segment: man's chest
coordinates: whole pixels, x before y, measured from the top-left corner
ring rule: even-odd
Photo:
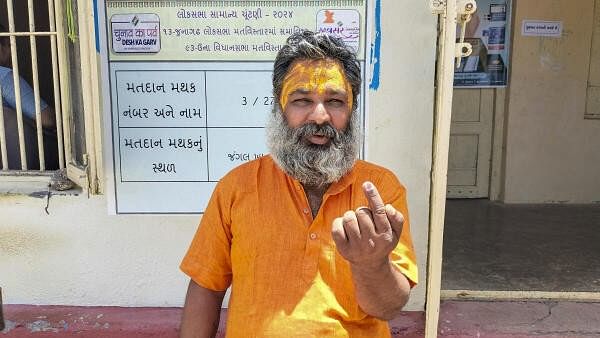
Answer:
[[[349,188],[337,194],[322,196],[317,214],[313,217],[311,205],[309,198],[302,189],[272,193],[265,192],[245,195],[235,201],[232,207],[233,212],[231,218],[232,248],[233,254],[237,251],[242,252],[248,257],[260,255],[273,255],[273,252],[289,251],[299,254],[316,245],[326,248],[333,247],[333,241],[331,237],[331,227],[334,219],[343,215],[345,211],[354,209],[360,206],[361,200],[356,198]]]

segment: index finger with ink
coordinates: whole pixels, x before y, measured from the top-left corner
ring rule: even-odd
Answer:
[[[381,232],[386,231],[390,228],[390,224],[386,212],[385,205],[377,189],[373,183],[369,181],[367,181],[362,184],[363,191],[369,203],[369,207],[372,211],[373,217],[377,232]]]

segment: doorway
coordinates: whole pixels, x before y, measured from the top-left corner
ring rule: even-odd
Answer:
[[[600,237],[598,230],[600,223],[600,191],[596,174],[590,176],[587,171],[600,167],[597,149],[599,124],[584,114],[590,106],[590,88],[596,86],[600,59],[592,56],[600,50],[600,0],[573,5],[568,1],[560,1],[548,7],[540,7],[541,2],[516,2],[514,31],[525,18],[560,17],[566,31],[561,38],[535,38],[514,34],[510,89],[455,89],[452,115],[446,211],[444,230],[442,289],[457,294],[465,290],[486,292],[491,296],[496,292],[522,291],[530,296],[540,292],[568,295],[581,292],[587,300],[600,293]],[[556,144],[566,144],[564,152]],[[581,62],[566,62],[577,57]]]
[[[451,129],[449,148],[447,198],[489,198],[490,168],[492,149],[492,138],[495,89],[455,89],[453,95]]]

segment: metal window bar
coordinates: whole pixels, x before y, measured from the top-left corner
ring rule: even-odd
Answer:
[[[13,72],[13,76],[15,99],[16,116],[18,132],[21,166],[23,170],[27,170],[27,162],[25,146],[24,131],[21,100],[20,80],[16,45],[16,37],[9,34]],[[15,30],[13,4],[13,0],[7,0],[7,6],[9,25],[9,32],[14,32]]]
[[[53,81],[54,103],[55,107],[54,108],[55,114],[58,145],[59,165],[59,169],[64,169],[65,163],[62,117],[61,100],[59,81],[58,64],[57,35],[54,2],[54,0],[48,0],[49,24],[49,30],[55,34],[50,35],[51,49],[51,56]]]
[[[0,104],[0,150],[3,167],[2,170],[8,170],[8,160],[6,142],[6,134],[4,122],[4,109],[3,104]],[[0,86],[0,99],[2,96],[2,90]]]
[[[45,159],[41,104],[38,67],[37,37],[49,37],[50,40],[54,97],[54,106],[58,152],[58,165],[60,169],[65,167],[63,134],[62,107],[60,96],[60,86],[57,56],[59,52],[57,45],[56,17],[54,0],[48,0],[49,32],[36,32],[35,25],[33,0],[28,0],[27,6],[29,28],[29,32],[16,32],[15,25],[13,0],[7,0],[8,32],[0,33],[0,37],[9,37],[10,42],[12,69],[14,86],[15,104],[21,170],[26,171],[28,167],[26,154],[23,113],[16,41],[16,37],[30,37],[32,81],[34,93],[35,119],[37,139],[39,164],[40,171],[44,171],[46,166]],[[2,162],[2,171],[9,171],[6,131],[4,120],[5,111],[3,105],[0,108],[0,150]],[[0,98],[2,93],[0,88]]]
[[[42,117],[40,104],[39,81],[38,75],[37,52],[36,37],[31,34],[30,38],[31,58],[32,66],[35,107],[36,126],[38,149],[39,166],[41,171],[45,170],[45,158],[43,140],[43,134]],[[28,10],[29,32],[35,32],[35,26],[33,0],[28,0]]]

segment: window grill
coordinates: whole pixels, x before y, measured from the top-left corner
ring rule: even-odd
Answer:
[[[65,167],[65,144],[63,140],[63,104],[61,100],[59,61],[59,56],[65,52],[58,49],[65,46],[58,41],[57,22],[62,23],[62,13],[56,10],[54,0],[49,0],[45,3],[33,0],[19,1],[8,0],[0,6],[0,22],[5,26],[5,30],[1,32],[0,57],[9,53],[11,63],[3,65],[0,69],[5,76],[1,78],[0,94],[2,101],[0,108],[0,142],[1,164],[0,171],[16,171],[61,169]],[[30,53],[30,63],[25,56]],[[29,40],[28,46],[23,40]]]

